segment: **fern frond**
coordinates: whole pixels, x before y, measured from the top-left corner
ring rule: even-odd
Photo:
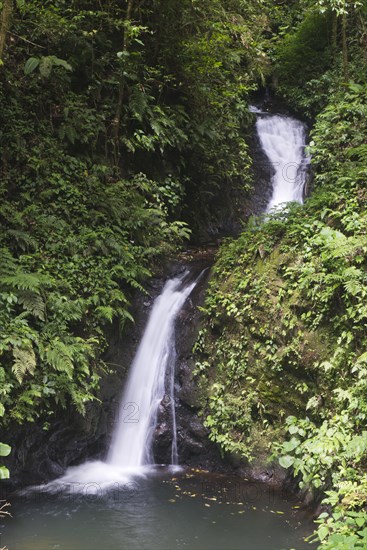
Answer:
[[[56,370],[61,372],[65,372],[69,378],[72,378],[74,368],[73,359],[73,355],[71,347],[65,344],[59,340],[54,340],[45,350],[45,356],[48,363]]]
[[[2,282],[6,284],[13,289],[24,290],[28,290],[38,292],[41,283],[39,277],[36,275],[22,272],[18,272],[15,274],[7,277],[3,277]]]
[[[23,290],[32,291],[38,293],[41,286],[51,284],[52,281],[50,277],[39,273],[27,273],[20,271],[18,271],[12,275],[3,277],[1,282],[8,286],[14,290]]]
[[[22,251],[25,251],[29,249],[37,249],[37,241],[28,233],[24,231],[10,229],[7,231],[7,235],[14,239]]]
[[[42,297],[39,293],[30,291],[20,291],[18,295],[19,303],[21,303],[25,310],[29,312],[35,317],[43,321],[45,320],[45,312],[46,308],[45,303]]]
[[[36,366],[36,359],[34,351],[32,346],[26,348],[22,348],[14,347],[13,352],[14,362],[12,366],[12,370],[15,376],[19,383],[22,383],[24,376],[28,373],[33,376]]]
[[[1,277],[5,276],[9,276],[13,274],[16,270],[17,269],[17,265],[16,261],[9,250],[6,248],[1,248],[0,251],[0,275]]]
[[[365,164],[367,163],[367,144],[363,144],[357,147],[351,148],[347,151],[347,156],[350,158],[355,158],[359,161]]]
[[[62,296],[55,296],[55,294],[51,294],[48,301],[49,308],[52,313],[56,311],[58,312],[58,316],[61,317],[67,321],[80,321],[85,313],[88,307],[87,301],[82,298],[79,298],[75,300],[67,300]]]
[[[96,311],[97,316],[104,320],[107,320],[108,322],[112,322],[114,315],[115,317],[115,312],[113,308],[109,306],[98,306],[95,311]]]
[[[352,280],[345,281],[344,284],[344,288],[347,293],[352,295],[353,296],[357,296],[357,295],[362,293],[364,289],[364,287],[359,281],[355,279],[350,279]]]

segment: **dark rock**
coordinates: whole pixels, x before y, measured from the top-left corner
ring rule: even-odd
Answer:
[[[200,406],[200,398],[201,396],[200,391],[192,376],[193,365],[191,365],[184,361],[179,367],[178,379],[180,384],[180,387],[178,391],[178,395],[180,403],[190,408],[195,410],[199,410]]]

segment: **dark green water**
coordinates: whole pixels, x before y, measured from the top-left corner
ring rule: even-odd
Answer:
[[[299,504],[288,495],[283,495],[275,489],[265,485],[252,483],[240,478],[215,475],[201,472],[187,471],[173,476],[165,471],[145,479],[139,478],[125,486],[118,487],[106,494],[102,494],[97,485],[90,484],[83,488],[74,486],[60,494],[35,493],[12,499],[12,519],[2,520],[0,546],[6,545],[9,550],[92,550],[177,549],[276,550],[293,548],[299,550],[312,547],[302,539],[312,531],[312,524],[309,514],[301,510]]]

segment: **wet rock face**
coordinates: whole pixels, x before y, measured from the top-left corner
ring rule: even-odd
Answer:
[[[6,436],[6,440],[11,445],[13,450],[7,461],[11,474],[11,478],[1,489],[23,488],[33,484],[43,483],[62,475],[68,466],[86,460],[91,456],[102,456],[104,451],[106,424],[106,411],[93,406],[85,418],[73,411],[62,411],[48,431],[44,431],[40,425],[35,424],[20,426],[13,426]]]

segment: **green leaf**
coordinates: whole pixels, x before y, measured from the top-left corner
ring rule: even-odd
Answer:
[[[49,346],[46,350],[46,358],[49,364],[56,370],[60,372],[65,372],[69,378],[72,378],[74,368],[72,352],[72,348],[59,340],[54,340]]]
[[[0,456],[4,457],[9,455],[11,451],[11,447],[9,445],[2,443],[0,443]]]
[[[328,536],[329,532],[329,531],[328,527],[324,526],[321,526],[318,530],[318,535],[320,539],[320,541],[322,541]]]
[[[14,361],[12,366],[12,370],[19,383],[22,383],[24,377],[27,372],[33,376],[35,371],[36,365],[36,359],[34,351],[32,345],[27,345],[29,346],[21,348],[17,347],[13,348],[13,353]]]
[[[349,84],[350,91],[351,90],[356,93],[362,93],[364,91],[364,87],[361,85],[353,82]]]
[[[298,433],[298,426],[292,425],[288,428],[288,432],[292,435]]]
[[[292,451],[297,447],[300,445],[300,440],[296,439],[298,438],[293,437],[290,441],[285,442],[283,445],[283,451],[288,453]]]
[[[39,65],[40,63],[40,59],[35,57],[30,57],[25,64],[24,68],[24,72],[27,76],[28,75],[34,71]]]
[[[294,462],[295,458],[289,455],[286,455],[279,458],[279,463],[282,467],[286,469],[292,466]]]
[[[10,475],[9,470],[4,466],[0,466],[0,480],[9,479]]]
[[[66,61],[55,56],[50,56],[50,57],[52,61],[53,65],[63,67],[65,70],[72,71],[72,66]]]
[[[41,60],[39,66],[39,70],[42,77],[47,78],[49,77],[52,71],[53,63],[52,59],[48,56],[44,56]]]

